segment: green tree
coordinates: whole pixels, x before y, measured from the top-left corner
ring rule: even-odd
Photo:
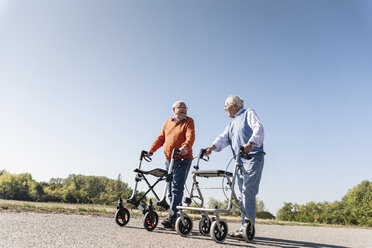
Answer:
[[[295,221],[295,217],[296,213],[295,212],[295,208],[293,204],[291,203],[285,202],[283,207],[279,210],[277,214],[277,218],[280,220],[287,221]]]
[[[348,192],[342,199],[341,202],[345,207],[345,217],[346,223],[357,224],[372,226],[372,182],[366,181],[361,182],[361,183],[350,190]]]
[[[34,201],[40,201],[41,198],[44,194],[43,188],[40,183],[39,183],[35,181],[31,181],[30,184],[28,191],[28,195],[31,200]]]
[[[257,197],[256,200],[256,211],[259,212],[264,212],[265,210],[265,205],[263,201],[258,199]]]
[[[106,191],[105,198],[109,202],[113,202],[117,201],[120,196],[123,199],[129,199],[132,194],[133,190],[129,188],[127,183],[123,182],[121,179],[121,174],[119,174],[117,180],[110,180],[107,184],[105,190]],[[138,200],[140,192],[137,192],[136,196]],[[146,198],[142,203],[145,204],[146,202]]]
[[[35,189],[38,189],[37,183],[32,179],[31,173],[13,174],[7,173],[6,171],[2,171],[0,178],[0,197],[5,199],[26,200],[32,200],[32,198],[38,199],[40,197],[36,194],[39,192]],[[31,196],[28,194],[31,187]]]
[[[130,197],[133,191],[127,184],[121,180],[121,176],[120,173],[116,181],[106,177],[88,176],[71,174],[66,179],[60,178],[51,178],[49,182],[45,182],[39,183],[32,179],[32,175],[28,173],[18,174],[11,174],[1,169],[0,174],[0,198],[22,200],[45,201],[61,201],[73,203],[87,203],[116,204],[117,199],[120,197],[126,199]],[[147,201],[147,198],[145,196],[140,203],[144,205]],[[139,199],[139,196],[143,194],[143,192],[136,192],[136,199]]]
[[[310,202],[303,205],[288,203],[284,203],[284,205],[278,212],[278,219],[282,220],[291,221],[318,223],[343,224],[354,224],[368,226],[372,226],[372,182],[364,181],[350,190],[345,195],[341,201],[336,201],[332,203],[325,202],[321,203]]]
[[[60,178],[51,178],[49,182],[49,183],[42,183],[44,194],[41,198],[42,201],[63,201],[62,197],[62,193],[63,183],[64,179]]]
[[[256,212],[256,218],[265,219],[275,219],[275,216],[271,213],[267,211],[258,211],[260,212]]]

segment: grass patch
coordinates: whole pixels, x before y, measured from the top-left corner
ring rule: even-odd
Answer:
[[[58,211],[62,211],[66,210],[66,208],[59,206],[51,206],[53,207],[49,207],[53,210]]]
[[[29,203],[23,203],[22,207],[27,208],[35,208],[37,207],[33,204]]]
[[[5,203],[1,204],[0,205],[0,209],[5,209],[6,210],[7,209],[14,208],[18,205],[15,204]]]
[[[64,206],[59,205],[53,205],[57,203],[38,203],[21,202],[17,203],[0,203],[0,210],[14,212],[32,212],[45,213],[68,214],[89,214],[107,216],[112,216],[116,213],[113,207],[111,211],[102,207],[97,208],[91,207],[88,205],[83,205],[85,206],[74,204],[64,204]],[[136,214],[133,215],[136,216]]]
[[[75,209],[79,212],[86,212],[89,211],[85,208],[81,207],[78,207]]]

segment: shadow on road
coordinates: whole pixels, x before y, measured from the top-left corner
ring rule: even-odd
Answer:
[[[295,248],[347,248],[349,247],[333,245],[317,243],[309,242],[297,241],[282,239],[271,238],[263,237],[255,237],[255,239],[250,243],[248,244],[255,245],[256,245],[268,247],[283,247],[288,248],[286,247]],[[240,241],[242,240],[240,239],[235,239]]]
[[[350,247],[317,243],[309,242],[297,241],[282,239],[263,237],[256,237],[252,242],[248,243],[243,240],[239,238],[227,238],[222,245],[226,245],[240,247],[252,247],[262,246],[268,247],[291,248],[348,248]],[[214,243],[210,236],[203,236],[198,232],[193,231],[185,238],[189,238],[199,240],[208,240],[213,243]],[[152,232],[162,233],[168,235],[178,235],[175,230],[171,230],[159,227]],[[141,229],[144,230],[144,227],[126,226],[125,228]]]

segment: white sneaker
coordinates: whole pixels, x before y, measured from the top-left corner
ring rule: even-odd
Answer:
[[[243,227],[241,227],[234,232],[230,232],[229,231],[228,236],[233,237],[243,238]]]

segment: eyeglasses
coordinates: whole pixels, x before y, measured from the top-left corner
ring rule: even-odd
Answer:
[[[235,105],[237,103],[226,103],[225,106],[226,109],[227,107]]]
[[[181,109],[187,109],[185,110],[189,109],[185,106],[178,106],[174,108]]]

